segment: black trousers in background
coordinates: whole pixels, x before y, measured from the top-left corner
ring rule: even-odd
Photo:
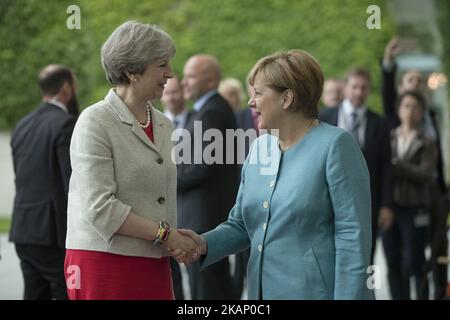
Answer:
[[[236,297],[235,290],[230,273],[230,267],[228,257],[227,257],[215,263],[200,271],[198,262],[187,267],[192,300],[235,300],[241,297]]]
[[[406,207],[394,206],[394,221],[391,227],[383,233],[382,238],[383,244],[388,270],[388,278],[392,299],[397,300],[410,300],[410,276],[414,276],[415,286],[418,300],[428,300],[429,293],[426,266],[425,249],[427,242],[427,226],[426,220],[429,216],[424,209],[416,207]]]
[[[184,293],[183,294],[182,279],[181,270],[179,265],[177,261],[172,256],[170,259],[173,287],[175,300],[185,300]]]
[[[235,255],[235,265],[233,279],[233,285],[234,283],[236,297],[240,299],[242,296],[246,281],[247,275],[247,267],[250,253],[250,249],[247,249]]]
[[[447,293],[447,266],[443,264],[442,265],[437,263],[437,258],[440,256],[447,256],[448,245],[447,232],[447,218],[450,207],[448,195],[443,193],[435,183],[432,193],[431,191],[432,199],[430,209],[430,218],[429,241],[431,249],[431,260],[429,269],[432,269],[434,288],[435,288],[434,295],[434,300],[439,300],[446,299]]]
[[[379,228],[378,224],[379,214],[379,209],[376,209],[372,208],[372,214],[371,218],[372,222],[372,232],[371,247],[370,264],[374,266],[374,258],[376,250],[376,246],[379,233],[378,233],[380,228]]]
[[[24,280],[24,300],[49,300],[53,299],[60,300],[68,300],[66,284],[64,274],[64,269],[65,249],[54,247],[43,246],[23,244],[15,244],[17,254],[19,258]]]

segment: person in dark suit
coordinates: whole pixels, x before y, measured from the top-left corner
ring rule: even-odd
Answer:
[[[186,128],[187,124],[190,122],[194,112],[187,110],[185,103],[182,86],[180,80],[175,76],[168,80],[164,89],[161,99],[166,117],[171,121],[175,130]],[[173,258],[171,258],[172,277],[175,299],[178,300],[185,300],[182,284],[182,277],[180,267],[177,261]],[[171,137],[176,144],[179,138],[178,131],[174,131],[176,136]]]
[[[250,107],[237,111],[235,114],[237,125],[237,127],[245,131],[250,130],[255,130],[255,135],[249,135],[249,139],[245,139],[244,146],[245,158],[248,154],[253,141],[252,137],[258,137],[257,115],[255,109]],[[250,249],[248,249],[235,255],[235,265],[233,277],[233,281],[237,296],[240,297],[242,296],[246,281],[247,267],[250,254]],[[253,95],[253,88],[249,84],[247,78],[247,91],[249,96],[252,97]],[[243,169],[241,163],[239,173]],[[241,178],[239,176],[239,181]]]
[[[344,100],[337,108],[325,108],[320,114],[319,119],[325,122],[342,128],[352,133],[358,141],[364,155],[369,170],[371,181],[372,213],[372,243],[371,260],[373,264],[377,236],[378,224],[385,231],[393,222],[392,201],[392,173],[390,143],[390,133],[389,126],[386,120],[368,109],[366,105],[367,98],[370,93],[371,83],[371,78],[369,73],[365,69],[356,68],[348,72],[345,79]]]
[[[24,280],[24,299],[67,299],[66,285],[64,277],[64,267],[67,213],[67,205],[68,189],[71,170],[69,147],[78,109],[76,95],[76,86],[74,74],[69,68],[59,65],[49,65],[39,73],[39,84],[43,94],[43,104],[36,110],[29,114],[18,123],[12,135],[11,143],[16,189],[10,235],[10,241],[14,242],[20,262]]]
[[[436,263],[439,256],[446,256],[448,244],[447,233],[447,216],[450,209],[449,196],[449,191],[445,179],[444,163],[439,130],[436,119],[436,114],[433,109],[426,107],[423,119],[423,125],[424,133],[435,141],[437,149],[437,161],[434,172],[435,178],[431,186],[432,190],[431,194],[433,198],[430,202],[430,238],[431,256],[428,268],[432,269],[435,290],[434,295],[434,299],[445,299],[446,295],[447,279],[447,266]],[[396,128],[401,123],[395,108],[397,98],[397,94],[402,94],[407,91],[416,91],[424,95],[425,88],[423,76],[418,70],[408,70],[402,75],[397,93],[395,80],[397,71],[397,65],[394,58],[402,51],[406,49],[405,43],[399,37],[394,37],[386,46],[384,55],[382,61],[382,94],[384,111],[390,122],[392,128]]]
[[[229,211],[233,207],[238,187],[238,168],[235,159],[229,163],[227,155],[235,148],[234,143],[225,143],[226,129],[236,130],[236,122],[232,110],[226,101],[216,92],[220,81],[220,68],[216,58],[209,55],[196,55],[188,59],[184,67],[184,77],[182,81],[185,99],[194,101],[194,109],[196,113],[188,124],[187,129],[190,133],[190,141],[192,149],[191,156],[188,162],[184,161],[178,165],[178,199],[179,207],[178,216],[180,228],[191,229],[199,233],[209,231],[227,219]],[[194,264],[188,267],[188,273],[192,299],[234,299],[228,257],[199,272],[199,264]],[[208,131],[219,133],[223,139],[223,143],[214,141],[219,144],[218,149],[211,151],[210,142],[202,135]]]

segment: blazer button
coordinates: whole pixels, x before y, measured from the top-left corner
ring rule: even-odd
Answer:
[[[161,198],[157,198],[159,199],[157,200],[160,205],[161,203],[161,205],[165,203],[165,198],[163,197],[159,197]]]
[[[163,159],[162,158],[158,158],[157,161],[158,164],[162,164],[163,163]]]

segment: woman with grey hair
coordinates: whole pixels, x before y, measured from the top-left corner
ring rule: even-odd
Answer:
[[[101,52],[101,60],[108,81],[112,86],[105,98],[84,110],[80,116],[73,134],[70,151],[73,172],[70,181],[68,205],[68,225],[66,245],[65,275],[70,299],[173,299],[173,293],[169,258],[171,250],[181,249],[189,256],[197,256],[195,244],[176,230],[176,166],[171,160],[171,141],[172,125],[166,117],[152,106],[150,101],[161,97],[166,81],[173,76],[169,61],[175,54],[175,46],[170,36],[156,26],[130,21],[118,27],[104,43]]]

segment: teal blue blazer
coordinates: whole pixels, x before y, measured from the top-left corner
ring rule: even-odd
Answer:
[[[280,152],[277,137],[266,134],[256,139],[243,166],[242,177],[236,203],[230,212],[228,220],[204,235],[208,245],[208,252],[200,261],[200,267],[203,268],[225,257],[250,247],[251,251],[247,270],[249,299],[372,299],[374,295],[367,285],[370,275],[367,269],[370,263],[371,241],[371,203],[368,168],[355,138],[340,128],[321,123],[315,127],[300,141],[286,151]]]

